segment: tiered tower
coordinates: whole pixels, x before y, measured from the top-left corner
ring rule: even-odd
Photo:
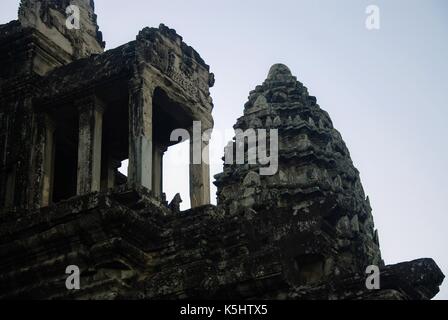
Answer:
[[[256,214],[262,212],[270,212],[274,216],[297,216],[298,220],[297,228],[299,232],[297,246],[302,248],[297,263],[307,270],[307,280],[354,272],[364,272],[366,266],[373,265],[382,266],[377,230],[375,232],[369,199],[365,197],[358,171],[353,164],[348,150],[339,132],[334,128],[328,113],[320,108],[315,97],[309,95],[307,88],[293,76],[287,66],[278,63],[271,68],[267,79],[251,93],[245,107],[244,116],[239,119],[234,127],[243,131],[250,129],[278,129],[278,171],[276,175],[264,176],[259,174],[260,165],[248,165],[228,164],[224,166],[224,172],[216,176],[218,189],[218,205],[225,207],[228,214]],[[232,146],[236,152],[236,141]],[[245,158],[248,159],[247,148]]]
[[[2,50],[0,57],[0,84],[7,79],[10,83],[13,78],[18,78],[16,86],[27,84],[28,77],[36,75],[43,76],[55,68],[68,64],[79,59],[88,57],[93,54],[101,54],[104,50],[105,44],[102,39],[102,35],[97,24],[97,17],[94,12],[94,5],[92,0],[43,0],[39,1],[33,0],[21,0],[18,20],[14,20],[6,24],[0,26],[0,46]],[[69,8],[76,8],[77,12],[72,12]]]
[[[29,0],[22,0],[19,9],[19,20],[23,28],[32,28],[37,30],[51,39],[53,43],[68,54],[74,60],[87,57],[93,54],[98,54],[103,52],[105,45],[102,38],[102,34],[99,29],[95,12],[94,3],[92,0],[45,0],[41,1]]]

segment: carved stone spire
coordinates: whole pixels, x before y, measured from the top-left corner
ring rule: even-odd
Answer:
[[[271,176],[260,175],[260,186],[254,190],[244,185],[244,178],[252,171],[258,172],[260,165],[247,165],[225,164],[223,173],[216,176],[216,184],[218,188],[218,205],[225,207],[229,215],[251,212],[266,213],[274,216],[295,214],[300,218],[295,222],[303,236],[303,250],[304,260],[308,259],[310,254],[327,268],[323,276],[329,276],[333,273],[356,272],[364,272],[366,265],[382,265],[379,247],[375,240],[375,232],[371,215],[360,183],[356,185],[351,182],[359,180],[359,173],[354,167],[340,134],[332,126],[332,122],[327,113],[320,108],[315,97],[309,96],[308,91],[292,74],[289,68],[281,63],[271,67],[267,79],[250,94],[249,100],[245,105],[244,116],[237,121],[235,128],[245,130],[250,129],[251,122],[246,120],[256,117],[264,124],[273,124],[273,129],[278,129],[279,142],[278,159],[278,172]],[[348,231],[352,220],[358,237],[353,238],[351,232],[337,232],[343,225]],[[258,106],[263,102],[263,109]]]

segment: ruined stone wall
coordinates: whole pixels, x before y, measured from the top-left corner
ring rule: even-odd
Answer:
[[[93,194],[72,199],[46,209],[21,215],[13,214],[0,216],[0,298],[33,299],[323,299],[431,299],[437,292],[444,275],[431,258],[382,268],[381,291],[368,291],[365,286],[365,274],[361,272],[337,275],[320,280],[310,267],[316,264],[317,260],[307,259],[307,266],[300,254],[305,246],[311,248],[318,239],[307,237],[296,227],[301,218],[283,213],[262,212],[252,215],[228,215],[221,208],[206,206],[179,214],[164,207],[143,190],[124,189],[105,194]],[[68,265],[79,266],[81,290],[67,290],[65,284],[67,277],[65,271]]]

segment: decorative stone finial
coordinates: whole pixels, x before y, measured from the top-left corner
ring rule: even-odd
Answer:
[[[268,79],[271,80],[278,78],[278,76],[292,76],[292,74],[290,70],[286,65],[282,64],[274,64],[270,69],[268,76]]]
[[[179,213],[180,211],[180,205],[183,201],[179,193],[177,193],[174,197],[172,201],[170,202],[169,207],[174,213]]]

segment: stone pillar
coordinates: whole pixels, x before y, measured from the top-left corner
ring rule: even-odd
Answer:
[[[129,155],[128,182],[131,186],[135,185],[144,187],[152,191],[152,185],[153,135],[152,116],[153,110],[152,101],[153,89],[144,81],[139,79],[135,79],[130,82],[129,101]]]
[[[2,171],[0,177],[0,184],[1,182],[0,191],[0,207],[11,207],[14,205],[15,173],[16,170],[15,165],[11,165],[8,156],[9,143],[10,127],[10,116],[1,112],[0,117],[0,126],[3,130],[0,130],[0,140],[1,160],[0,164]]]
[[[209,138],[203,139],[203,131],[201,130],[193,129],[193,133],[190,140],[190,194],[191,208],[193,208],[205,205],[210,204],[210,179],[209,156]]]
[[[106,191],[115,187],[116,183],[115,181],[116,175],[117,170],[121,167],[121,162],[112,158],[108,157],[105,162],[103,162],[104,167],[102,169],[102,174],[101,189],[102,191]]]
[[[55,148],[55,138],[54,140],[55,125],[53,121],[47,116],[45,116],[44,143],[43,162],[42,167],[43,169],[42,174],[41,197],[40,201],[41,207],[45,207],[50,205],[52,201],[53,197],[54,170]]]
[[[93,192],[100,191],[101,177],[101,159],[102,137],[102,126],[104,109],[98,100],[94,97],[90,97],[78,102],[79,118],[79,134],[78,157],[77,192],[78,195],[83,195]]]
[[[6,181],[5,201],[4,202],[6,208],[10,208],[14,207],[15,203],[15,199],[14,197],[16,185],[16,167],[14,164],[7,174]]]
[[[153,192],[156,197],[160,198],[162,197],[163,189],[163,156],[167,149],[163,147],[157,146],[156,146],[153,151]]]

